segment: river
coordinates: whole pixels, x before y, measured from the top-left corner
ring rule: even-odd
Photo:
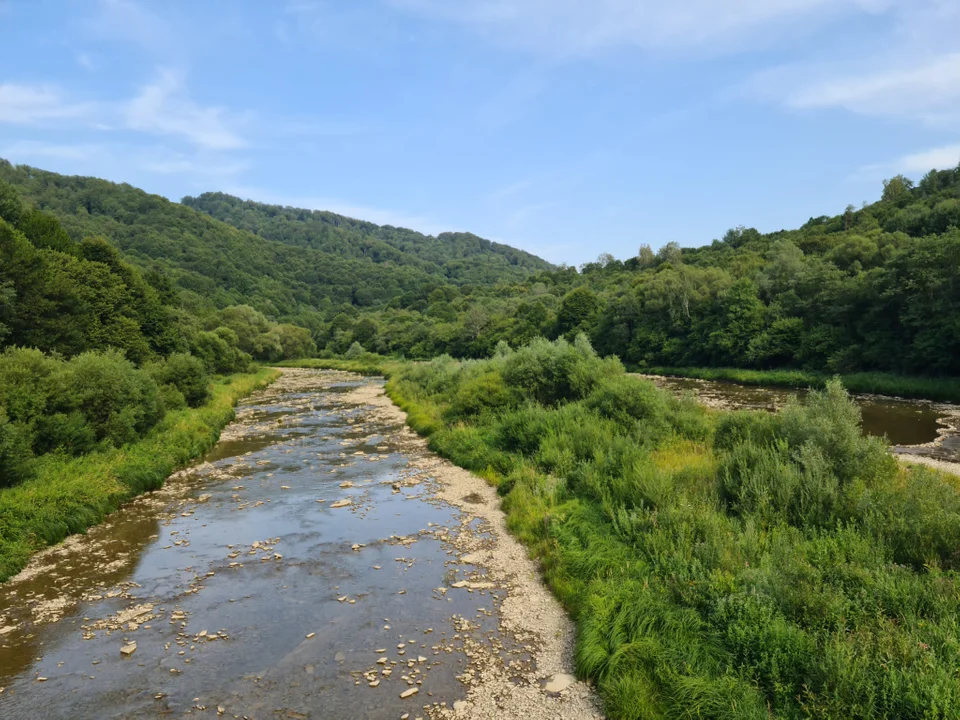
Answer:
[[[898,454],[954,463],[960,462],[960,406],[949,404],[872,395],[853,395],[861,411],[864,433],[876,436],[886,436]],[[693,393],[703,403],[712,407],[726,409],[760,409],[772,411],[783,407],[793,394],[802,400],[807,391],[744,385],[733,382],[658,376],[643,376],[676,393]]]
[[[403,415],[384,397],[381,380],[334,372],[285,370],[280,381],[238,406],[238,417],[204,461],[173,476],[162,489],[132,501],[100,525],[36,556],[24,571],[0,588],[0,718],[80,718],[185,717],[383,719],[434,717],[507,718],[601,717],[593,691],[570,677],[573,629],[559,605],[545,589],[524,549],[507,533],[495,491],[478,478],[434,456],[403,423]]]

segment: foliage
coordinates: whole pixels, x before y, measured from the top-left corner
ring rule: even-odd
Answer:
[[[598,358],[581,338],[575,345],[542,341],[480,361],[454,362],[451,358],[394,366],[387,390],[434,449],[497,483],[509,526],[540,559],[547,580],[578,622],[577,671],[596,684],[610,718],[677,717],[947,718],[960,713],[956,668],[960,666],[960,574],[960,481],[928,470],[899,468],[883,442],[862,435],[858,410],[837,379],[775,415],[757,412],[719,413],[686,403]],[[586,387],[582,384],[586,369],[598,377]]]
[[[36,459],[32,477],[13,487],[0,490],[0,583],[20,570],[33,552],[61,540],[68,534],[79,532],[96,523],[126,500],[140,493],[160,487],[169,473],[198,457],[215,443],[222,428],[234,417],[233,406],[239,399],[270,382],[276,375],[276,371],[262,370],[254,374],[230,376],[215,383],[211,402],[201,407],[171,412],[145,437],[123,448],[103,447],[80,457],[52,454]],[[0,421],[0,462],[4,462],[3,425]]]
[[[147,367],[147,371],[157,384],[162,386],[166,385],[171,386],[179,392],[190,407],[199,407],[210,397],[209,380],[204,363],[199,359],[189,354],[177,353]]]

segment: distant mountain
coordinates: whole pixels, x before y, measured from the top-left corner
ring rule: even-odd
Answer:
[[[221,193],[205,193],[197,197],[184,197],[182,203],[238,228],[268,239],[300,247],[307,247],[347,258],[364,259],[379,263],[389,262],[419,267],[454,284],[490,284],[522,279],[534,272],[552,269],[551,264],[534,255],[510,246],[486,240],[470,233],[447,232],[435,237],[404,228],[378,225],[329,212],[257,203]]]
[[[66,176],[0,160],[0,179],[12,183],[27,201],[56,216],[73,239],[101,235],[122,251],[124,258],[148,271],[157,271],[171,280],[186,308],[201,314],[231,305],[248,304],[273,317],[292,317],[345,304],[360,307],[380,307],[401,294],[434,286],[515,282],[552,265],[532,255],[464,233],[448,233],[435,237],[322,213],[261,205],[214,193],[176,203],[130,186],[89,177]]]

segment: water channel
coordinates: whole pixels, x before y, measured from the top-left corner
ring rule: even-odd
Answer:
[[[388,719],[428,717],[597,717],[590,689],[559,673],[569,671],[569,622],[538,580],[525,554],[498,526],[496,493],[465,471],[451,483],[440,482],[440,463],[393,413],[378,411],[370,398],[382,398],[382,381],[340,373],[287,370],[280,381],[238,407],[238,418],[203,462],[172,477],[162,490],[140,497],[94,528],[36,556],[26,570],[0,587],[0,718],[83,718],[186,717]],[[505,549],[517,555],[515,577],[484,562]],[[513,626],[531,625],[528,632],[511,632],[503,603],[515,603]]]
[[[948,404],[871,395],[854,395],[861,410],[864,432],[877,436],[886,436],[897,453],[953,462],[960,462],[960,406]],[[802,400],[807,391],[772,387],[749,386],[727,381],[715,381],[676,377],[646,376],[660,386],[677,393],[691,392],[707,406],[726,409],[759,409],[771,411],[782,408],[793,394]]]

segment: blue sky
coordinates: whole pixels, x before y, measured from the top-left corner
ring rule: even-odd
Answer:
[[[795,227],[814,215],[831,214],[879,196],[882,178],[901,172],[918,179],[929,168],[954,166],[960,159],[960,1],[949,0],[164,0],[0,0],[0,158],[65,173],[101,176],[175,198],[217,189],[253,199],[323,209],[429,232],[466,230],[529,250],[557,263],[580,264],[606,251],[627,258],[641,243],[703,245],[739,223],[765,231]]]

